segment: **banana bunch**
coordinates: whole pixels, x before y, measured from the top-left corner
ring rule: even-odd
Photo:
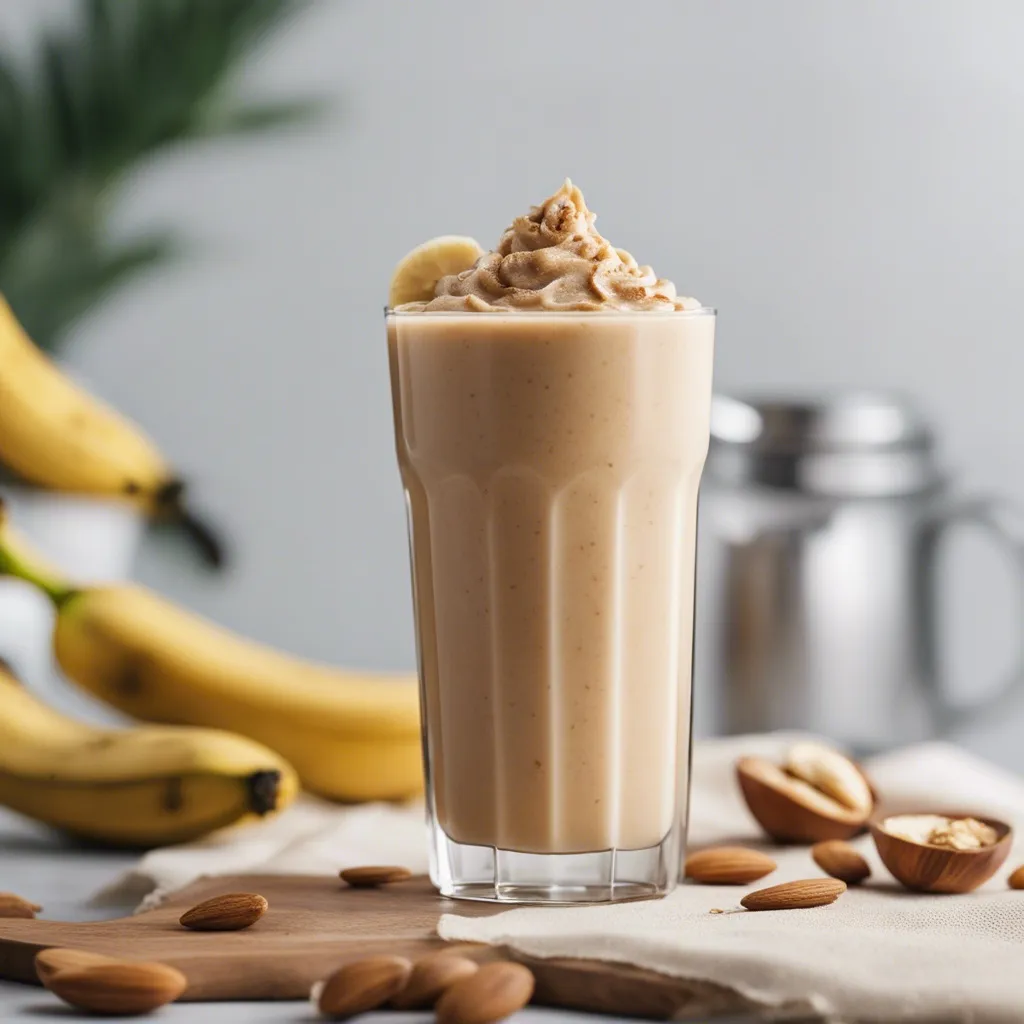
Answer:
[[[117,497],[132,503],[154,521],[173,523],[183,528],[208,563],[218,566],[224,556],[219,538],[184,506],[184,486],[150,440],[132,423],[76,385],[30,341],[6,301],[0,295],[0,463],[23,481],[48,489],[88,495]]]
[[[300,661],[237,636],[191,614],[143,588],[127,584],[75,587],[57,578],[26,551],[0,513],[0,572],[30,581],[47,593],[57,609],[53,640],[57,663],[70,679],[100,699],[138,720],[226,729],[264,744],[294,766],[304,787],[321,796],[341,801],[402,799],[419,793],[422,787],[418,690],[414,676],[388,677],[343,671]]]
[[[0,665],[0,804],[47,824],[96,841],[118,846],[152,846],[188,841],[217,829],[265,815],[289,805],[297,792],[297,780],[291,767],[268,749],[248,739],[213,729],[149,726],[119,730],[101,729],[70,719],[38,702],[4,667]]]

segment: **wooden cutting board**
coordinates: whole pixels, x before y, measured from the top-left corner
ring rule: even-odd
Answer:
[[[162,961],[181,970],[190,981],[183,1000],[247,1000],[306,999],[312,984],[349,960],[384,951],[414,958],[444,946],[435,934],[439,915],[451,912],[466,916],[490,915],[502,909],[487,904],[443,899],[423,877],[376,890],[348,888],[335,877],[252,875],[202,879],[183,890],[158,909],[121,919],[89,922],[63,922],[44,920],[0,920],[0,979],[37,984],[32,960],[38,950],[53,946],[71,947],[131,959]],[[677,980],[645,970],[596,961],[518,958],[533,968],[537,981],[535,1004],[661,1019],[742,1011],[750,1006],[734,992],[706,983]],[[184,910],[208,897],[230,892],[257,892],[268,898],[269,910],[252,929],[230,933],[194,933],[181,928],[177,920]],[[468,955],[481,960],[507,956],[504,950],[480,946],[463,946]]]

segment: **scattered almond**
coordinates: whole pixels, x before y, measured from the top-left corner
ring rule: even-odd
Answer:
[[[416,1009],[432,1007],[443,993],[456,982],[475,974],[480,966],[472,960],[443,950],[438,953],[428,955],[416,961],[405,988],[391,1000],[391,1006],[396,1009]]]
[[[268,901],[261,895],[249,893],[232,893],[213,897],[191,908],[180,917],[179,923],[186,928],[198,931],[233,931],[248,928],[262,917],[268,907]]]
[[[849,843],[839,840],[831,840],[815,844],[811,850],[812,857],[817,865],[829,875],[850,885],[858,884],[870,876],[870,868],[864,857]]]
[[[399,866],[362,866],[342,870],[339,877],[351,887],[371,887],[403,881],[412,877],[412,873],[409,869]]]
[[[777,863],[764,853],[742,847],[724,846],[699,851],[687,857],[684,870],[685,876],[698,883],[706,884],[744,885],[763,877],[776,869]]]
[[[103,963],[115,962],[116,958],[76,949],[56,947],[52,947],[38,952],[34,961],[37,977],[43,986],[48,987],[51,978],[64,971],[81,969]]]
[[[715,915],[719,915],[724,913],[724,910],[720,908],[711,908],[709,911],[710,914]]]
[[[528,1004],[533,994],[535,982],[532,972],[526,966],[516,963],[504,961],[485,964],[473,975],[457,982],[447,989],[436,1005],[436,1024],[492,1024],[509,1016]]]
[[[781,910],[817,907],[833,903],[848,888],[843,881],[832,879],[807,879],[784,883],[750,893],[741,900],[741,905],[749,911]]]
[[[320,1013],[326,1017],[341,1019],[380,1007],[401,992],[410,978],[412,964],[405,957],[378,955],[364,958],[345,965],[314,987],[311,997]]]
[[[182,973],[161,963],[112,961],[59,972],[50,978],[48,987],[65,1002],[77,1008],[99,1014],[116,1015],[130,1015],[147,1013],[175,1000],[186,990],[187,980]]]
[[[0,918],[17,918],[32,919],[43,908],[15,894],[6,892],[0,892]]]
[[[1022,865],[1014,870],[1009,877],[1008,883],[1011,888],[1019,890],[1024,889],[1024,865]]]

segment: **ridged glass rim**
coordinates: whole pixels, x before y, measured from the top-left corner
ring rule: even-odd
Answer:
[[[519,309],[503,307],[493,307],[493,311],[463,310],[405,310],[384,306],[384,317],[465,317],[476,318],[503,315],[515,317],[574,317],[671,318],[694,318],[708,316],[717,316],[717,308],[704,306],[689,310],[628,310],[620,309],[598,310]]]

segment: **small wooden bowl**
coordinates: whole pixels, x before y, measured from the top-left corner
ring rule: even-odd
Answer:
[[[930,811],[920,813],[940,813],[952,818],[973,817],[993,828],[999,837],[993,845],[976,850],[960,850],[921,844],[890,834],[881,828],[882,820],[870,822],[870,830],[878,853],[885,866],[896,879],[907,888],[921,892],[953,894],[970,892],[986,882],[996,873],[1006,860],[1012,846],[1012,829],[1009,824],[997,819],[961,813],[935,812]]]
[[[859,815],[835,804],[832,814],[797,800],[774,780],[774,775],[782,776],[781,769],[767,763],[764,758],[744,757],[736,763],[737,778],[748,808],[766,833],[778,843],[811,844],[826,840],[847,840],[865,831],[867,814]]]

